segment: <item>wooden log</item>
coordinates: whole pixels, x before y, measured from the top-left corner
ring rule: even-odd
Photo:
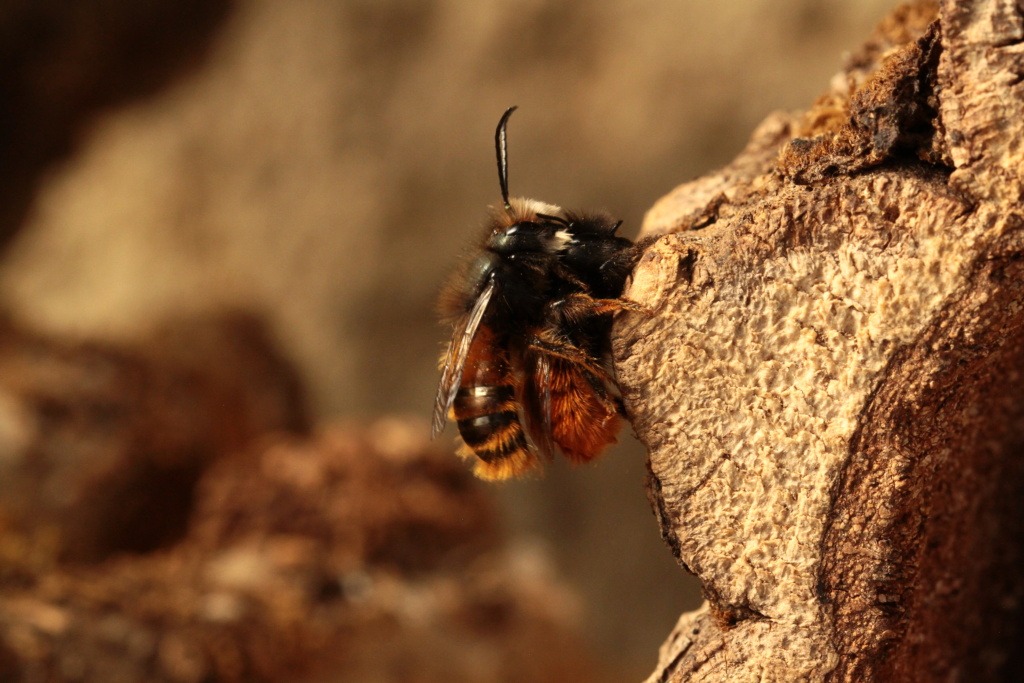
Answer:
[[[884,22],[805,115],[774,114],[755,132],[747,149],[728,167],[676,189],[649,212],[643,234],[660,237],[646,252],[626,296],[652,309],[652,316],[624,315],[615,332],[617,372],[636,433],[649,449],[648,493],[666,541],[680,563],[703,581],[707,605],[680,618],[649,681],[857,681],[1022,680],[1021,626],[1024,452],[1024,238],[1021,203],[1024,186],[1024,15],[1012,2],[947,0],[903,6]]]

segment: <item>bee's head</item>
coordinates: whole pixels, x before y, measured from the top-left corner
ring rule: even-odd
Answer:
[[[562,250],[572,241],[561,207],[530,199],[513,198],[507,206],[496,213],[492,232],[485,245],[487,250],[506,257],[521,253],[556,253]]]
[[[485,246],[487,250],[505,257],[512,257],[518,254],[553,254],[562,251],[572,240],[568,223],[560,207],[531,199],[519,198],[509,199],[508,187],[507,140],[506,128],[508,120],[517,107],[513,106],[506,110],[500,120],[495,133],[495,142],[499,180],[504,207],[495,214],[492,233]]]

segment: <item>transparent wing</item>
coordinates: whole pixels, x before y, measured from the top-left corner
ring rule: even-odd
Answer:
[[[520,398],[526,419],[527,429],[534,444],[545,457],[551,459],[555,447],[552,434],[552,422],[551,361],[546,353],[535,349],[529,349],[526,359],[526,367]]]
[[[495,290],[495,281],[492,277],[475,302],[473,308],[454,332],[444,363],[433,414],[431,437],[436,437],[444,428],[448,413],[454,401],[461,379],[471,345],[484,314]]]

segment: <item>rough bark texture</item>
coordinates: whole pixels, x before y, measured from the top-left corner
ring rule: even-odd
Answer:
[[[1024,182],[1024,92],[1024,17],[1016,3],[949,0],[904,6],[887,19],[812,109],[801,116],[773,115],[757,130],[748,148],[728,168],[674,190],[647,215],[646,235],[664,235],[647,252],[626,295],[652,309],[654,315],[625,317],[616,329],[619,378],[637,434],[649,449],[649,494],[665,539],[680,562],[703,581],[708,604],[683,618],[665,645],[651,681],[852,681],[1019,680],[1024,676],[1016,649],[1021,637],[1024,444],[1024,234],[1020,204]]]

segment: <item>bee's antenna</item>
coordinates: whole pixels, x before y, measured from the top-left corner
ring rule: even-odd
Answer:
[[[506,128],[508,120],[513,112],[517,109],[517,106],[513,106],[505,111],[498,124],[495,135],[495,140],[499,178],[504,206],[506,210],[510,209],[508,194],[507,144],[506,133]]]

